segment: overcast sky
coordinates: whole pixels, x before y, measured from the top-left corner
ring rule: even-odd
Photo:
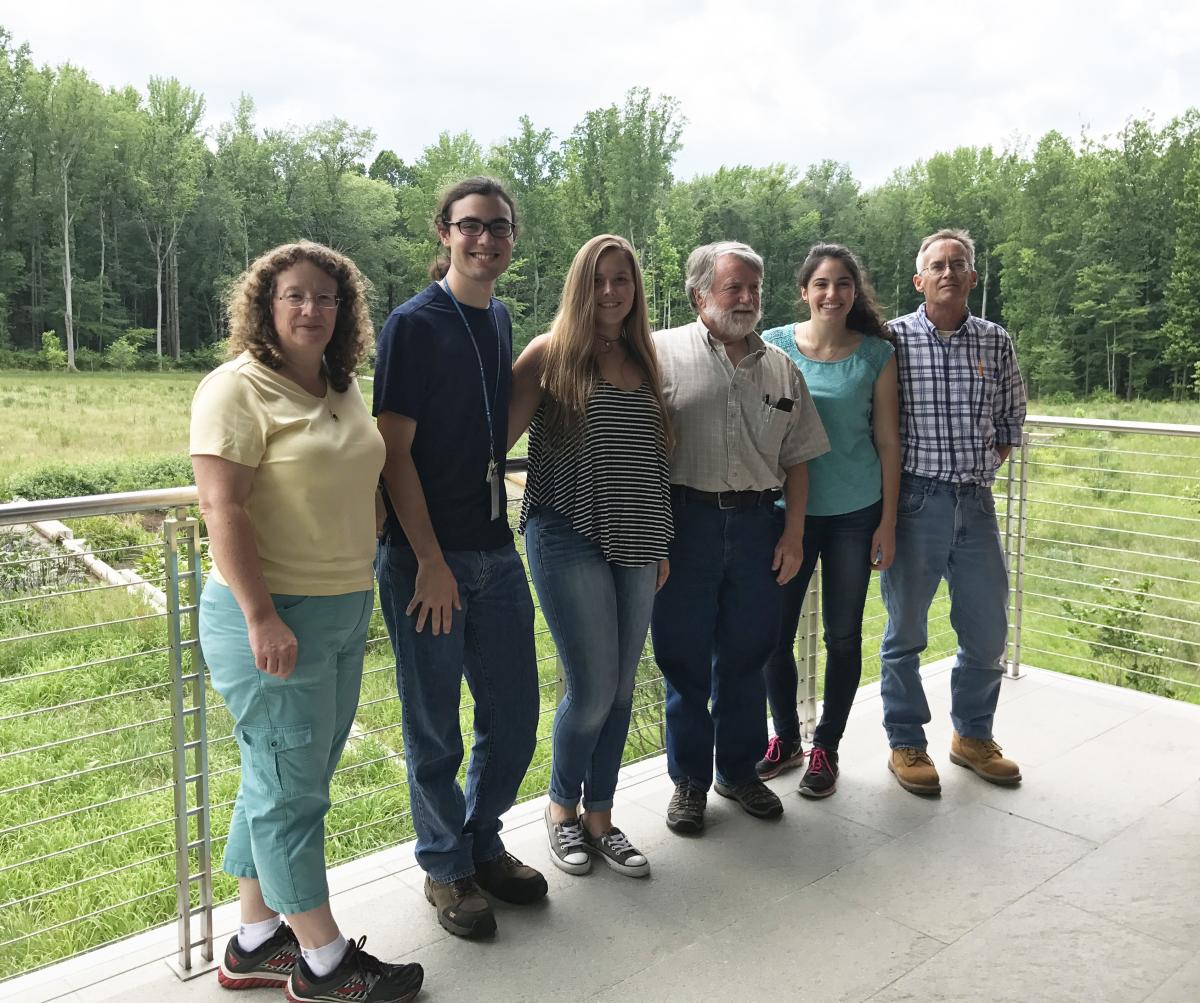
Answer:
[[[468,131],[485,146],[515,133],[520,114],[563,138],[588,110],[620,102],[627,88],[640,85],[679,98],[687,123],[675,173],[684,177],[737,163],[806,165],[827,158],[846,162],[865,185],[881,182],[894,168],[960,145],[1009,145],[1056,128],[1069,136],[1111,134],[1130,117],[1153,114],[1160,125],[1200,102],[1200,5],[1190,0],[1164,4],[1130,0],[977,2],[810,0],[645,0],[641,3],[517,0],[480,4],[442,0],[384,4],[194,0],[10,1],[0,19],[18,42],[29,42],[36,64],[74,62],[104,85],[144,87],[151,75],[174,75],[206,96],[209,128],[227,118],[240,91],[255,98],[259,126],[307,125],[336,115],[376,131],[379,145],[410,161],[442,131]]]

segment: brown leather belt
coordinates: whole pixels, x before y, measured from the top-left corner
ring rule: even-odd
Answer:
[[[672,485],[672,490],[676,496],[684,501],[710,505],[723,510],[752,508],[757,506],[773,504],[782,497],[782,489],[772,489],[761,491],[737,491],[709,492],[697,490],[683,485]]]

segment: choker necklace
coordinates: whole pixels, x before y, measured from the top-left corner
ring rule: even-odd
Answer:
[[[611,351],[614,344],[620,341],[624,338],[624,331],[613,338],[606,338],[598,334],[594,336],[598,343],[597,350],[600,353],[607,353]]]

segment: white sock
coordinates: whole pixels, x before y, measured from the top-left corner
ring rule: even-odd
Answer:
[[[242,923],[239,928],[238,937],[238,944],[243,953],[250,953],[256,950],[270,939],[275,934],[282,922],[280,915],[276,915],[270,919],[254,923]]]
[[[344,957],[348,945],[346,938],[340,934],[335,940],[326,945],[315,949],[302,948],[302,954],[305,962],[316,977],[322,978],[330,974],[338,965]]]

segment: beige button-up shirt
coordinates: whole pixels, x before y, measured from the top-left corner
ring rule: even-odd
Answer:
[[[656,332],[653,337],[676,442],[671,458],[671,482],[703,491],[771,490],[783,486],[786,469],[827,452],[830,445],[801,373],[783,351],[765,343],[756,332],[748,336],[749,353],[734,367],[723,346],[699,320],[681,327]]]

